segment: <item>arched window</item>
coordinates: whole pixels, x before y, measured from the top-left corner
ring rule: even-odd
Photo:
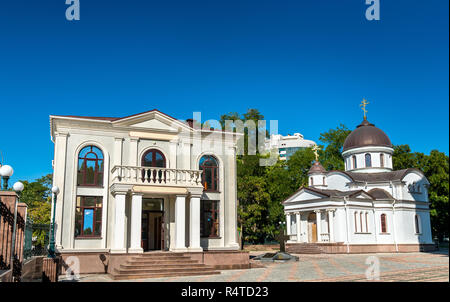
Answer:
[[[419,234],[420,232],[420,226],[419,219],[418,215],[415,215],[415,230],[416,234]]]
[[[141,164],[146,167],[156,167],[165,168],[166,166],[166,162],[165,157],[162,152],[156,149],[151,149],[147,151],[146,151],[142,157]]]
[[[382,233],[386,233],[387,231],[386,215],[385,214],[381,214],[381,218],[380,216],[381,222],[381,231]]]
[[[77,185],[82,186],[96,186],[100,187],[103,185],[104,159],[102,151],[98,148],[94,146],[86,146],[79,152],[78,159],[77,181]]]
[[[325,177],[323,177],[323,184],[325,187]]]
[[[360,231],[362,234],[363,230],[363,222],[362,224],[363,220],[363,212],[360,212]]]
[[[368,233],[368,214],[366,211],[365,215],[365,219],[366,233]]]
[[[371,156],[368,152],[366,155],[365,153],[365,163],[366,167],[371,167],[372,165],[371,160]]]
[[[384,155],[382,154],[380,154],[380,167],[384,167]]]
[[[314,177],[310,177],[310,185],[313,186],[314,185],[313,178]]]
[[[355,228],[355,233],[358,232],[357,221],[357,213],[355,210],[354,214],[354,218]]]
[[[214,156],[210,155],[204,155],[200,160],[199,165],[199,169],[203,171],[202,176],[202,183],[205,191],[218,191],[218,183],[219,179],[218,174],[218,162],[216,158]]]
[[[352,157],[353,165],[353,169],[357,169],[357,162],[356,157],[354,154]]]

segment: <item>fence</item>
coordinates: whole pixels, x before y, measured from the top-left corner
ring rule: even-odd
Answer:
[[[50,224],[35,224],[31,219],[27,219],[25,228],[24,251],[23,249],[24,260],[31,258],[33,256],[44,256],[48,254]]]
[[[16,195],[7,194],[9,196],[1,196],[5,198],[5,203],[2,199],[0,202],[0,270],[10,270],[12,266],[12,273],[14,281],[20,281],[20,279],[22,268],[23,256],[25,221],[20,212],[25,213],[24,211],[17,211],[16,226],[14,229],[14,205],[16,201]],[[12,248],[13,241],[14,237],[14,245]],[[12,265],[11,264],[11,257],[12,261]]]

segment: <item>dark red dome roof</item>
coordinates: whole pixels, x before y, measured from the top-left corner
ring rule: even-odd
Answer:
[[[356,148],[368,146],[377,146],[392,147],[392,144],[388,136],[380,129],[376,127],[365,119],[357,128],[350,133],[346,139],[343,146],[343,151]]]

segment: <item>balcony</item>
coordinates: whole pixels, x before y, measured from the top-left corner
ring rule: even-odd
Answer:
[[[121,166],[114,166],[111,171],[113,178],[113,183],[144,186],[159,186],[182,187],[195,187],[202,188],[201,170],[194,170],[176,169],[166,168],[150,167],[128,166]]]

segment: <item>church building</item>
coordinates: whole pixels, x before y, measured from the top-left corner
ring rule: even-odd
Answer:
[[[66,260],[71,256],[76,256],[80,263],[80,273],[115,272],[133,256],[151,252],[168,253],[172,252],[217,268],[232,265],[246,267],[249,255],[239,250],[237,226],[236,155],[236,144],[240,134],[210,129],[200,129],[192,120],[180,121],[157,110],[150,111],[121,118],[73,116],[50,116],[51,137],[54,144],[53,183],[60,188],[55,209],[56,223],[56,252]]]
[[[309,185],[301,188],[283,202],[289,239],[287,243],[287,252],[331,253],[403,252],[421,251],[434,249],[431,231],[428,192],[429,183],[422,171],[413,168],[400,170],[393,170],[392,158],[394,150],[389,138],[384,132],[368,121],[365,115],[363,122],[349,134],[345,141],[342,154],[344,159],[345,171],[326,171],[319,161],[316,149],[316,159],[308,173]]]

